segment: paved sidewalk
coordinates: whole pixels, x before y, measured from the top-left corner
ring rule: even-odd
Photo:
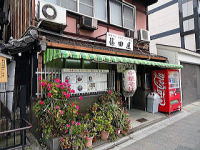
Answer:
[[[122,149],[127,146],[132,144],[162,129],[165,128],[170,125],[173,124],[178,121],[186,117],[191,115],[196,112],[200,111],[200,102],[196,102],[194,103],[193,103],[184,107],[182,111],[177,113],[174,116],[173,114],[166,119],[157,123],[142,129],[127,136],[120,139],[115,142],[113,142],[103,145],[100,146],[95,148],[95,150],[99,150],[116,149]]]

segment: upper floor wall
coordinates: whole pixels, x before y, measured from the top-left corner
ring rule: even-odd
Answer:
[[[42,0],[48,2],[66,9],[67,13],[66,18],[67,16],[67,26],[64,30],[65,35],[66,34],[74,34],[87,37],[93,38],[100,37],[97,39],[101,39],[104,40],[106,36],[100,36],[107,32],[111,32],[120,35],[124,36],[127,30],[130,30],[147,29],[147,21],[146,8],[147,8],[144,4],[144,3],[139,2],[135,2],[131,0],[124,0],[124,2],[120,2],[115,0],[78,0],[74,1],[68,0],[64,1],[58,0]],[[97,29],[93,31],[87,30],[80,28],[80,20],[81,16],[86,16],[94,18],[98,20],[98,29]],[[35,18],[37,18],[38,12],[38,1],[41,1],[39,0],[35,0]]]

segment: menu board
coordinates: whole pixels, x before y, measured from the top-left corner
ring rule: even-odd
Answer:
[[[109,71],[108,70],[84,69],[63,69],[62,72],[62,80],[63,82],[67,80],[71,85],[71,89],[74,89],[76,94],[81,93],[87,93],[96,92],[107,91],[107,75]]]
[[[7,67],[6,58],[1,56],[0,57],[0,83],[7,82]]]

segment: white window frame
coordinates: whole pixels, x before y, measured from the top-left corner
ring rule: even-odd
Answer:
[[[109,8],[109,15],[110,15],[109,19],[109,23],[116,26],[126,29],[130,30],[135,31],[136,27],[136,7],[135,6],[128,3],[124,2],[123,3],[118,1],[115,1],[116,2],[121,4],[122,19],[122,26],[115,24],[111,22],[111,11]],[[124,27],[124,20],[123,7],[124,5],[128,7],[133,8],[133,16],[135,16],[134,20],[134,28],[130,29],[132,28],[128,28]],[[108,2],[113,1],[115,0],[108,0],[110,1]],[[110,8],[110,5],[109,6]],[[134,14],[135,12],[135,15]]]
[[[105,5],[106,9],[106,20],[103,20],[95,17],[95,7],[94,10],[94,18],[98,20],[103,22],[108,23],[108,8],[107,10],[108,6],[108,0],[106,0],[106,7]],[[94,0],[92,1],[94,2]],[[94,4],[95,3],[93,3],[93,4]]]
[[[122,5],[122,22],[123,20],[122,24],[123,28],[130,30],[135,31],[136,27],[136,7],[133,5],[131,5],[124,3]],[[124,27],[124,17],[123,10],[124,8],[123,7],[124,5],[130,8],[132,8],[133,15],[134,19],[134,28],[128,28]]]

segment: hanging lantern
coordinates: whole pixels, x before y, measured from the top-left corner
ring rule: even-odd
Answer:
[[[123,84],[124,82],[124,88],[123,86],[124,91],[131,94],[132,93],[134,94],[136,90],[137,86],[137,82],[136,71],[134,70],[126,70],[124,73]]]

